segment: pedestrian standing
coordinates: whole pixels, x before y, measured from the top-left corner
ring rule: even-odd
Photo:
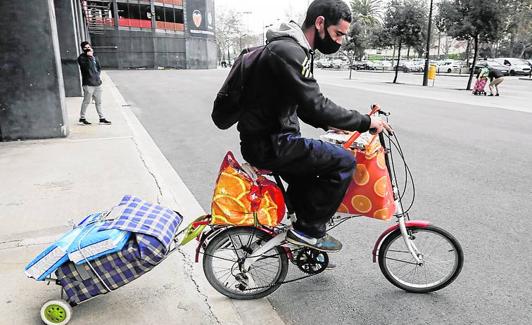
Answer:
[[[504,78],[503,79],[504,75],[501,71],[494,68],[490,68],[489,71],[488,77],[490,80],[489,88],[490,90],[490,95],[488,96],[494,96],[493,87],[496,91],[495,96],[499,96],[499,92],[498,85],[503,82]]]
[[[112,123],[104,117],[102,109],[102,81],[100,77],[101,69],[98,59],[94,55],[93,50],[89,42],[84,41],[80,44],[83,51],[78,58],[78,64],[79,64],[82,76],[82,82],[84,97],[82,102],[79,123],[83,125],[90,125],[91,123],[87,121],[85,116],[87,108],[92,98],[94,100],[97,112],[99,116],[99,123],[102,124],[109,125]]]

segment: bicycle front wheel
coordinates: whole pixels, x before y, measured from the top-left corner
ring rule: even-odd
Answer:
[[[203,261],[204,274],[211,285],[220,293],[230,298],[245,300],[262,298],[274,292],[285,278],[288,270],[288,259],[283,249],[278,246],[273,248],[262,255],[256,262],[252,264],[248,272],[242,272],[242,267],[246,258],[251,256],[252,252],[272,238],[272,236],[261,230],[251,227],[234,227],[217,234],[205,249]]]
[[[410,238],[419,252],[422,263],[418,263],[407,248],[399,229],[391,233],[383,242],[379,250],[378,262],[381,270],[385,277],[394,285],[408,292],[425,293],[442,289],[454,281],[461,271],[463,264],[463,251],[457,240],[449,233],[441,228],[430,225],[426,227],[408,227],[407,231]]]

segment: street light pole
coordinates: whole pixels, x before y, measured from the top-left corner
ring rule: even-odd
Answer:
[[[423,82],[423,86],[428,86],[428,73],[429,63],[430,57],[429,57],[431,34],[432,19],[433,5],[433,0],[431,0],[430,3],[429,17],[428,26],[427,37],[426,52],[426,56],[424,70]]]

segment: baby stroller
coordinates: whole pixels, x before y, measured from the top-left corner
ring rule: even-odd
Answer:
[[[487,79],[485,78],[481,78],[476,80],[473,91],[473,95],[482,95],[486,96],[486,93],[484,89],[487,82]]]

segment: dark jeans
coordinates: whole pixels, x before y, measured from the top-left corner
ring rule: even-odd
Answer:
[[[318,238],[323,237],[326,231],[326,225],[335,213],[345,194],[355,168],[354,155],[339,146],[318,140],[302,138],[298,136],[288,136],[280,141],[243,139],[241,146],[243,158],[256,167],[269,170],[280,175],[288,184],[287,195],[296,212],[297,218],[294,228],[301,231],[310,236]]]

